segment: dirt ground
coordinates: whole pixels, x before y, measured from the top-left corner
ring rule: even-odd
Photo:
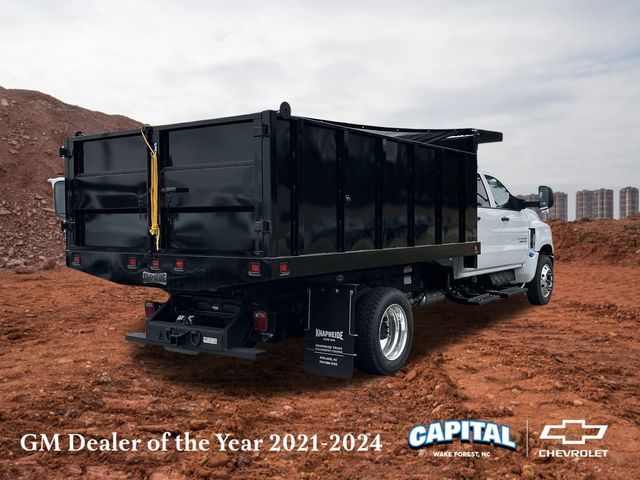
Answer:
[[[609,267],[558,262],[555,297],[547,307],[531,307],[523,296],[479,307],[465,307],[448,302],[415,313],[416,336],[412,355],[405,370],[393,377],[373,377],[357,372],[350,382],[308,375],[304,372],[302,339],[268,347],[268,357],[256,362],[206,356],[189,357],[124,342],[123,334],[143,329],[143,300],[165,298],[161,291],[117,286],[62,267],[25,276],[0,270],[0,478],[151,478],[155,480],[190,478],[474,478],[579,478],[588,479],[636,478],[640,469],[640,267]],[[149,439],[167,431],[177,434],[188,430],[200,438],[212,438],[217,431],[248,438],[265,438],[271,433],[315,433],[325,438],[332,433],[380,433],[384,449],[380,452],[236,453],[132,452],[28,453],[21,450],[18,438],[25,433],[80,433],[100,439],[115,431],[125,438]],[[415,451],[406,446],[410,426],[435,420],[472,418],[491,420],[509,425],[518,444],[517,452],[483,446],[492,455],[487,459],[434,458],[435,450],[464,450],[460,443]],[[585,419],[589,422],[610,425],[604,438],[593,447],[610,450],[604,459],[554,459],[546,462],[536,457],[537,449],[544,446],[538,438],[543,425],[564,419]],[[525,456],[525,423],[529,422],[529,457]]]

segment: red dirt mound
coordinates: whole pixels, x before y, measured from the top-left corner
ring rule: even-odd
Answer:
[[[35,91],[0,88],[0,267],[8,264],[12,269],[24,265],[30,266],[41,263],[48,257],[59,257],[63,250],[62,237],[51,209],[51,188],[46,179],[62,174],[63,168],[62,162],[58,155],[58,149],[65,138],[80,130],[86,133],[96,133],[135,128],[141,123],[120,115],[109,115],[66,104],[48,95]]]
[[[582,220],[575,222],[550,221],[552,228],[557,259],[563,262],[570,261],[580,261],[581,263],[603,265],[619,265],[636,266],[640,265],[640,215],[619,220]]]

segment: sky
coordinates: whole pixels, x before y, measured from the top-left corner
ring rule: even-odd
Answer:
[[[296,115],[383,126],[421,128],[473,127],[504,132],[504,143],[480,145],[479,166],[500,178],[514,194],[535,192],[541,183],[569,193],[569,216],[575,217],[575,191],[584,188],[613,188],[617,213],[618,189],[628,185],[640,187],[640,25],[640,2],[636,1],[395,1],[120,1],[1,1],[0,6],[0,87],[38,90],[80,107],[127,116],[149,124],[165,124],[275,109],[286,99]]]

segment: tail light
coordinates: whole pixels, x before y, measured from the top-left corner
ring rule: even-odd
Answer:
[[[159,303],[151,301],[146,301],[144,305],[145,309],[145,314],[147,318],[149,318],[155,314],[159,307]]]
[[[176,259],[174,262],[174,270],[177,271],[181,272],[185,270],[184,260],[182,259]]]
[[[261,310],[257,310],[253,312],[253,325],[255,330],[259,332],[266,332],[268,329],[268,316],[266,312]]]
[[[281,276],[284,276],[289,275],[290,271],[289,272],[289,267],[288,263],[284,262],[279,264],[279,272]]]
[[[80,255],[76,254],[75,253],[72,257],[72,264],[78,266],[81,264],[81,259]]]
[[[257,262],[253,262],[249,264],[249,268],[248,273],[251,276],[260,276],[261,274],[261,264]]]
[[[129,257],[127,261],[127,268],[132,269],[138,268],[137,267],[137,258],[135,257]]]
[[[156,258],[152,258],[150,264],[150,268],[154,270],[159,270],[160,268],[160,259]]]

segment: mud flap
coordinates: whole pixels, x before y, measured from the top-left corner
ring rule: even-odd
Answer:
[[[356,285],[341,284],[335,285],[313,286],[308,291],[308,314],[305,345],[305,369],[310,373],[339,378],[352,378],[355,354],[355,329],[353,323],[355,319],[355,299]]]

